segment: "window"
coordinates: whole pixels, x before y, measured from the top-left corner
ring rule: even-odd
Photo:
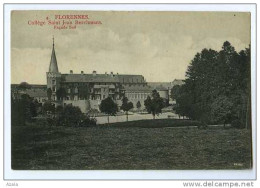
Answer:
[[[56,80],[52,80],[52,85],[55,85],[56,84]]]
[[[56,91],[56,87],[54,85],[52,88],[53,93],[54,92]]]
[[[70,93],[70,88],[68,88],[68,93]]]

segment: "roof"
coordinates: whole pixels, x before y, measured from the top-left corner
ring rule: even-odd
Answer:
[[[54,72],[58,73],[59,72],[57,62],[55,51],[54,47],[54,43],[53,45],[51,59],[49,67],[49,72]]]
[[[107,74],[75,74],[62,74],[62,78],[64,82],[107,82],[114,83],[119,82],[118,77],[115,75],[112,76]]]
[[[172,88],[172,86],[171,82],[148,82],[148,85],[154,89],[159,90],[168,90],[168,88]]]
[[[30,88],[33,89],[47,89],[47,85],[45,84],[46,85],[40,84],[29,84]],[[19,88],[20,84],[11,84],[11,89],[14,89]]]
[[[153,89],[156,89],[158,91],[165,91],[166,90],[167,91],[169,89],[161,85],[158,86]]]
[[[46,89],[28,89],[24,91],[26,92],[25,93],[29,95],[31,97],[35,97],[33,98],[38,97],[47,97],[47,93]]]
[[[121,74],[123,75],[119,74],[121,75],[117,75],[119,79],[119,82],[122,83],[146,83],[146,82],[143,76],[141,75],[125,75]]]
[[[178,85],[183,85],[184,84],[184,80],[179,79],[175,79],[172,83],[173,86]]]
[[[130,75],[108,74],[62,74],[62,78],[64,82],[95,82],[93,83],[99,82],[118,83],[146,83],[143,76],[141,75]]]

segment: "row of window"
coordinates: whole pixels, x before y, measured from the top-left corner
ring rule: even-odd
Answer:
[[[94,96],[89,96],[88,99],[95,100],[101,100],[106,98],[108,96],[104,95],[101,97],[101,95],[96,95]],[[64,99],[67,100],[83,100],[83,98],[81,98],[76,95],[74,96],[68,96]],[[109,95],[111,98],[115,100],[115,99],[119,99],[118,95],[117,97],[113,95]]]
[[[70,94],[72,90],[73,89],[69,88],[67,89],[67,93],[69,93]],[[95,93],[101,92],[101,89],[95,89]],[[78,88],[74,88],[74,93],[78,93]],[[115,92],[115,90],[113,89],[109,89],[110,94],[111,93]],[[56,90],[56,87],[54,86],[53,85],[52,89],[55,93]],[[107,92],[107,89],[105,88],[103,88],[103,92]]]
[[[136,80],[136,83],[141,83],[145,82],[143,78],[139,80],[137,77],[137,79],[131,78],[133,79],[127,79],[123,78],[123,83],[131,83],[129,82],[135,83]]]
[[[129,99],[145,99],[150,95],[147,93],[126,93],[125,96]]]
[[[74,88],[74,93],[78,93],[78,88],[76,88],[78,87]],[[68,88],[67,91],[67,93],[71,93],[71,90],[73,89]]]
[[[137,78],[137,82],[132,82],[134,81],[130,82],[124,82],[123,80],[123,85],[128,86],[136,85],[136,83],[138,83],[138,85],[140,85],[144,87],[145,87],[146,84],[145,83],[141,81],[142,82],[138,82],[138,80]],[[69,85],[73,86],[82,86],[86,84],[84,83],[74,83]],[[106,84],[111,85],[111,83],[110,83],[95,83],[95,85],[108,85]],[[52,85],[56,85],[56,80],[52,80]],[[118,84],[114,84],[116,88],[118,85]]]

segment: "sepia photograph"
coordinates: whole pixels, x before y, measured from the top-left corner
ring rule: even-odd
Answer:
[[[252,170],[253,162],[251,75],[251,12],[205,11],[110,11],[66,10],[12,10],[10,17],[10,51],[11,95],[10,99],[11,111],[11,170],[18,170]]]

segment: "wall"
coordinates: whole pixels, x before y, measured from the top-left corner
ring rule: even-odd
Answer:
[[[90,111],[90,105],[91,105],[89,101],[90,100],[65,100],[63,101],[63,105],[65,104],[67,105],[72,104],[72,106],[76,106],[80,108],[83,113],[86,113],[89,109]]]
[[[160,96],[161,97],[165,99],[169,99],[169,94],[168,90],[158,90],[158,92]]]
[[[71,105],[79,107],[83,113],[87,113],[90,109],[95,109],[99,110],[99,105],[101,104],[101,100],[64,100],[63,102],[63,106],[64,104],[68,105],[72,104]],[[114,101],[118,104],[118,107],[120,107],[122,102],[119,100]]]

